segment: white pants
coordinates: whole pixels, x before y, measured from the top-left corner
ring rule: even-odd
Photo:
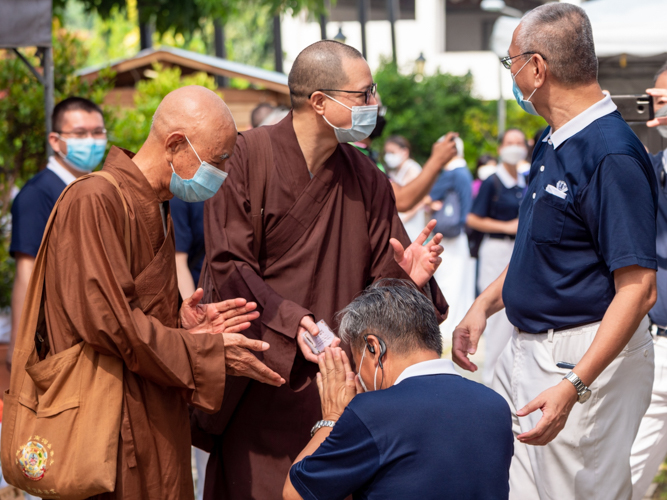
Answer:
[[[466,233],[462,233],[457,237],[443,239],[441,244],[444,250],[441,256],[443,261],[434,274],[437,283],[449,305],[449,312],[447,318],[440,327],[441,333],[446,343],[451,343],[451,338],[453,331],[463,318],[474,301],[475,267],[475,260],[470,257]]]
[[[647,491],[667,453],[667,337],[656,337],[654,341],[655,357],[655,376],[653,384],[653,390],[650,405],[642,421],[633,445],[630,463],[632,472],[633,492],[633,499],[641,500]]]
[[[480,293],[499,277],[510,261],[514,245],[514,239],[497,239],[486,236],[482,242],[479,251],[478,288]],[[511,337],[514,329],[513,325],[509,322],[504,309],[487,319],[487,326],[485,332],[486,349],[483,370],[483,381],[485,385],[491,386],[497,361]]]
[[[585,404],[575,403],[564,428],[552,442],[545,446],[530,446],[515,440],[514,455],[510,470],[510,500],[630,500],[632,492],[631,476],[629,460],[632,444],[643,416],[650,402],[654,365],[653,340],[648,330],[648,318],[644,318],[640,326],[621,353],[590,386],[592,395]],[[539,410],[519,419],[515,413],[545,390],[558,384],[569,370],[556,367],[557,362],[578,363],[590,346],[600,324],[594,324],[554,333],[540,334],[519,333],[516,329],[497,366],[493,386],[509,403],[512,412],[514,436],[534,428],[542,416]]]

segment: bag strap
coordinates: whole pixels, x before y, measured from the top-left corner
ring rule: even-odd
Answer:
[[[245,138],[248,155],[248,192],[250,204],[250,215],[254,233],[253,246],[253,256],[258,262],[264,235],[264,210],[268,173],[269,169],[274,163],[270,137],[265,127],[259,127],[250,131],[239,133]]]
[[[37,255],[27,291],[16,340],[16,349],[31,352],[35,347],[34,341],[38,334],[37,328],[41,317],[43,320],[43,294],[46,264],[46,253],[57,210],[63,198],[73,185],[92,176],[103,177],[115,187],[122,201],[125,215],[125,240],[126,258],[129,266],[131,262],[130,229],[130,220],[126,200],[116,180],[109,173],[100,171],[87,175],[75,180],[65,188],[56,202],[46,225],[42,241]],[[24,371],[24,366],[16,367]],[[12,372],[15,369],[13,363]]]

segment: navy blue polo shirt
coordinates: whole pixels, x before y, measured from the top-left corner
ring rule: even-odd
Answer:
[[[651,157],[653,163],[658,182],[658,188],[659,192],[658,199],[657,232],[657,245],[656,245],[658,265],[657,277],[658,299],[656,303],[649,313],[651,320],[660,326],[667,327],[667,181],[665,183],[667,159],[667,150]]]
[[[65,182],[53,171],[46,168],[31,178],[20,191],[12,203],[12,232],[10,250],[10,255],[14,256],[17,251],[36,258],[40,246],[45,228],[52,210],[60,195],[66,186]]]
[[[195,287],[197,287],[202,267],[205,250],[204,233],[203,224],[204,202],[196,202],[192,203],[186,202],[175,197],[170,200],[170,211],[174,225],[175,239],[175,248],[177,252],[183,252],[188,254],[188,265],[194,281]]]
[[[537,333],[599,321],[603,317],[615,294],[613,272],[620,268],[635,265],[656,270],[656,225],[657,185],[651,161],[641,143],[607,97],[596,104],[551,135],[548,129],[535,148],[530,173],[530,182],[525,203],[521,205],[517,238],[503,289],[503,299],[510,322],[523,331]]]
[[[327,438],[314,453],[293,466],[290,471],[291,484],[305,500],[343,500],[350,494],[355,499],[484,500],[507,499],[509,494],[509,469],[513,452],[510,409],[503,398],[488,388],[457,375],[442,375],[412,376],[387,389],[357,395],[347,407]]]
[[[507,188],[496,172],[483,181],[477,196],[473,202],[471,213],[482,218],[489,218],[502,221],[508,221],[516,219],[519,214],[519,208],[524,196],[525,186],[525,182],[518,181],[513,187]],[[506,237],[506,234],[498,233],[491,236]],[[510,173],[503,172],[508,177]],[[520,173],[519,179],[523,179]]]

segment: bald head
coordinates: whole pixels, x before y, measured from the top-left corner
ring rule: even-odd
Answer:
[[[180,88],[169,93],[161,102],[154,115],[150,134],[155,135],[158,140],[162,140],[168,134],[177,130],[193,136],[204,130],[215,130],[219,133],[221,132],[236,131],[236,126],[230,111],[222,99],[215,92],[200,86],[193,85]]]
[[[293,109],[299,109],[306,103],[310,94],[319,89],[343,89],[348,82],[349,76],[344,72],[343,63],[344,59],[363,59],[362,54],[351,46],[331,40],[322,40],[311,45],[302,51],[297,57],[289,73],[288,82]]]
[[[152,185],[161,200],[171,198],[169,188],[172,171],[184,179],[192,179],[203,161],[223,171],[227,159],[233,154],[237,133],[236,126],[230,111],[222,99],[212,91],[200,86],[186,86],[171,92],[161,102],[154,115],[149,136],[134,160]]]

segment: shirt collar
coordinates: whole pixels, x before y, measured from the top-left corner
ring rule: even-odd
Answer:
[[[584,111],[577,115],[556,131],[552,133],[550,128],[548,135],[544,138],[542,142],[550,142],[555,150],[564,142],[584,129],[596,120],[613,112],[617,109],[608,92],[604,92],[605,96],[603,99],[594,104]]]
[[[397,379],[393,385],[397,385],[404,380],[411,377],[430,375],[459,375],[455,369],[452,361],[447,359],[434,359],[417,363],[406,368]]]
[[[67,185],[76,180],[76,177],[58,162],[54,155],[48,157],[47,168],[53,172]]]
[[[495,173],[503,185],[507,189],[511,189],[517,186],[523,189],[525,186],[525,177],[521,174],[517,173],[517,179],[514,178],[506,169],[502,163],[498,167]]]

